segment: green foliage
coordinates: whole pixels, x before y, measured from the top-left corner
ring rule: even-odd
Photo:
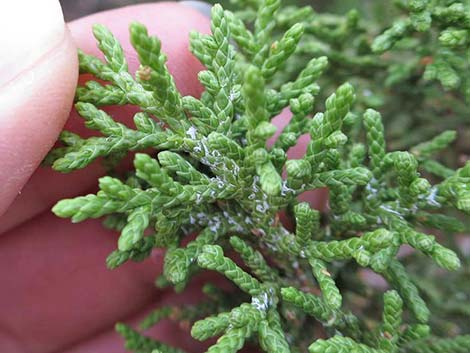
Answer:
[[[80,51],[80,69],[109,84],[90,81],[78,89],[76,107],[87,127],[98,131],[102,136],[86,138],[64,131],[61,136],[63,146],[53,150],[46,160],[58,171],[69,172],[85,167],[101,156],[115,163],[134,150],[134,171],[122,176],[117,172],[99,179],[98,193],[60,201],[52,208],[56,215],[78,221],[106,216],[105,225],[120,232],[116,250],[107,257],[108,268],[116,268],[129,260],[140,261],[149,256],[152,248],[166,248],[163,275],[156,281],[159,287],[173,286],[179,292],[202,270],[216,271],[230,280],[240,291],[236,295],[206,285],[204,291],[209,300],[184,308],[172,307],[157,308],[141,324],[142,331],[167,319],[191,326],[191,335],[198,341],[220,336],[207,352],[236,352],[251,340],[268,353],[309,351],[313,353],[419,353],[424,352],[463,353],[470,342],[465,334],[452,339],[429,336],[437,297],[430,285],[421,284],[397,254],[403,245],[429,258],[421,261],[427,268],[432,261],[445,270],[454,271],[461,267],[458,255],[435,238],[436,230],[452,233],[466,230],[457,213],[470,213],[470,163],[454,171],[435,158],[456,139],[455,131],[446,131],[407,150],[394,150],[388,143],[381,113],[371,108],[383,106],[364,96],[358,74],[388,75],[385,82],[404,82],[410,78],[410,72],[421,69],[425,79],[438,78],[446,89],[462,90],[458,51],[468,45],[469,18],[462,2],[416,1],[399,2],[408,15],[396,21],[370,44],[358,39],[365,33],[355,10],[342,17],[316,14],[311,8],[281,8],[280,0],[247,1],[244,12],[230,12],[217,5],[212,8],[211,35],[192,33],[190,49],[206,68],[198,77],[205,89],[200,98],[180,95],[167,68],[159,39],[149,36],[143,24],[132,23],[129,36],[142,64],[135,74],[129,72],[121,45],[105,27],[97,25],[93,30],[106,63]],[[398,72],[394,63],[376,55],[402,47],[413,32],[432,33],[439,27],[436,59],[423,70],[413,58],[408,73]],[[137,352],[177,352],[181,351],[151,339],[120,323],[116,328],[125,339],[127,349]],[[134,117],[134,128],[117,122],[98,106],[133,104],[141,109]],[[329,189],[329,211],[320,212],[298,199],[304,192],[324,187]],[[381,275],[392,289],[383,294],[383,317],[372,309],[381,293],[362,278],[363,268]],[[267,143],[277,130],[271,120],[287,107],[293,115],[272,146]],[[310,138],[305,154],[296,159],[289,159],[286,152],[306,133]],[[333,90],[344,69],[348,69],[355,85],[342,82]],[[294,230],[279,221],[281,212],[295,222]],[[356,301],[359,294],[367,300],[365,306]],[[327,77],[321,73],[338,69],[338,73]]]
[[[353,83],[356,89],[358,105],[365,108],[369,107],[379,110],[383,115],[387,140],[393,148],[408,149],[413,145],[431,138],[446,129],[468,129],[465,117],[470,114],[470,39],[470,2],[466,0],[394,1],[349,0],[345,1],[330,1],[313,5],[344,14],[345,9],[353,9],[343,15],[318,12],[308,6],[303,7],[291,5],[281,9],[275,16],[277,36],[282,36],[283,32],[296,23],[304,24],[304,34],[294,54],[274,80],[276,86],[293,79],[312,57],[326,56],[330,62],[327,71],[320,81],[322,87],[332,89],[347,81]],[[256,2],[235,0],[238,15],[251,20],[255,18]],[[459,152],[468,148],[466,144],[458,147]],[[322,100],[326,96],[320,92]]]

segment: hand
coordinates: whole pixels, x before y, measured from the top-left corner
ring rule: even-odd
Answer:
[[[93,192],[97,179],[103,172],[97,164],[80,171],[65,175],[38,166],[55,141],[63,127],[84,135],[83,121],[73,112],[69,116],[78,74],[76,47],[95,55],[99,54],[90,27],[97,22],[107,25],[123,44],[132,72],[137,69],[138,61],[128,39],[128,24],[134,19],[148,26],[150,33],[158,35],[169,58],[168,66],[183,94],[199,95],[201,88],[197,81],[197,72],[203,68],[188,51],[188,35],[190,30],[209,32],[209,20],[199,12],[184,5],[173,3],[148,4],[99,13],[64,25],[58,0],[26,1],[4,1],[0,6],[0,17],[3,29],[0,33],[0,184],[0,297],[0,353],[39,353],[124,352],[122,342],[114,332],[114,324],[118,321],[132,321],[160,303],[194,300],[195,295],[187,292],[182,296],[175,296],[172,291],[158,291],[152,283],[161,270],[162,253],[140,264],[126,264],[117,270],[109,271],[105,268],[105,258],[115,247],[117,235],[104,229],[99,221],[88,221],[75,225],[51,215],[50,209],[57,200]],[[195,352],[200,347],[175,325],[163,323],[153,331],[155,337]],[[113,107],[108,110],[113,116],[122,120],[129,119],[134,111],[131,107]],[[279,125],[285,125],[287,114],[276,119]],[[293,153],[305,149],[305,140]],[[79,82],[84,82],[91,77],[82,77]]]
[[[202,68],[188,50],[188,34],[191,29],[207,32],[209,20],[197,11],[182,5],[169,3],[135,6],[101,13],[77,20],[64,27],[60,6],[56,0],[40,1],[6,1],[0,5],[2,29],[0,36],[0,149],[0,214],[5,212],[0,219],[0,278],[0,352],[20,353],[71,352],[124,352],[121,341],[114,333],[113,327],[116,321],[128,319],[166,299],[167,294],[156,291],[153,282],[161,267],[153,261],[140,264],[130,264],[109,272],[105,267],[105,257],[115,247],[116,235],[103,229],[99,221],[89,221],[76,226],[51,214],[50,208],[59,199],[87,193],[96,185],[96,178],[103,173],[97,165],[75,173],[64,175],[38,166],[57,138],[67,119],[71,108],[78,75],[76,46],[88,53],[99,54],[90,27],[96,23],[102,23],[109,27],[124,45],[132,70],[137,69],[137,58],[128,41],[128,25],[133,19],[148,25],[150,33],[158,35],[169,58],[169,67],[183,93],[197,95],[201,89],[197,81],[197,72]],[[81,134],[84,129],[82,120],[73,112],[65,127]],[[167,325],[159,328],[159,336],[173,342],[181,340],[181,335],[168,333],[171,328]],[[110,111],[123,119],[129,118],[132,109],[116,108]]]

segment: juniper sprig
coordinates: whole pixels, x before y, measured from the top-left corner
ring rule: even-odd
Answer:
[[[107,259],[108,268],[115,268],[130,260],[140,261],[148,257],[153,248],[166,248],[163,273],[156,283],[182,291],[196,273],[205,270],[216,271],[228,278],[240,290],[240,296],[208,285],[204,290],[209,300],[186,308],[159,307],[142,322],[142,331],[166,318],[192,325],[191,334],[198,341],[220,336],[207,352],[236,352],[248,342],[256,342],[267,353],[309,352],[314,353],[419,353],[423,352],[460,353],[470,346],[470,337],[464,334],[453,339],[432,336],[429,325],[432,313],[407,265],[397,254],[402,245],[410,246],[447,271],[459,269],[459,256],[433,236],[434,230],[461,231],[464,226],[455,216],[459,212],[470,213],[470,163],[454,171],[433,158],[456,138],[455,132],[447,131],[406,151],[394,150],[387,145],[381,113],[367,106],[350,83],[343,83],[334,91],[319,84],[322,73],[328,69],[328,62],[364,67],[375,54],[349,58],[341,57],[341,47],[358,27],[358,13],[352,12],[344,19],[322,17],[309,8],[280,10],[279,0],[250,1],[245,14],[225,10],[218,4],[212,8],[211,35],[191,34],[191,51],[206,67],[198,76],[205,89],[200,98],[180,95],[168,67],[158,39],[149,35],[141,23],[130,24],[130,38],[142,64],[135,74],[130,72],[120,43],[104,26],[96,25],[93,31],[106,62],[80,52],[80,70],[108,83],[90,81],[78,89],[76,107],[87,127],[98,131],[103,136],[83,138],[69,132],[61,133],[62,146],[52,151],[47,160],[61,173],[83,168],[101,156],[116,163],[131,151],[136,151],[132,173],[101,177],[97,193],[59,201],[52,212],[75,222],[106,216],[105,225],[120,232],[116,250]],[[430,31],[435,22],[444,28],[439,38],[444,46],[455,48],[467,45],[468,16],[459,12],[457,3],[444,8],[429,1],[407,1],[409,16],[395,23],[372,43],[373,52],[390,51],[407,33]],[[353,300],[368,283],[359,277],[365,268],[381,275],[392,289],[383,294],[383,316],[361,307]],[[116,328],[126,340],[126,347],[136,352],[177,352],[181,350],[156,341],[120,323]],[[134,117],[135,128],[122,125],[99,107],[112,104],[135,105],[141,110]],[[299,199],[300,194],[323,187],[329,190],[329,211],[320,212]],[[278,129],[271,120],[287,107],[293,115],[272,146],[268,142]],[[298,159],[288,159],[287,152],[305,133],[311,137],[306,153]],[[292,80],[287,67],[307,53],[319,52],[323,55],[310,58]],[[307,50],[302,41],[307,35],[332,44],[329,49]],[[279,221],[280,212],[295,220],[294,230]],[[441,67],[436,67],[436,77],[450,87]],[[239,255],[241,263],[232,258],[233,251]],[[369,287],[367,297],[378,291]],[[434,174],[429,180],[422,171]]]
[[[276,24],[274,32],[278,37],[294,23],[303,23],[305,33],[292,57],[274,79],[276,86],[294,78],[313,56],[326,56],[329,61],[329,67],[320,82],[324,88],[332,89],[346,81],[353,83],[358,93],[357,104],[365,108],[369,107],[380,110],[383,115],[386,128],[387,139],[393,148],[406,149],[447,129],[467,129],[466,118],[470,112],[470,65],[470,30],[469,23],[470,3],[466,0],[415,0],[379,1],[350,0],[321,2],[322,12],[318,12],[310,6],[291,5],[282,7],[275,15]],[[235,14],[252,22],[256,16],[258,1],[232,0],[236,9]],[[469,146],[462,141],[457,150],[466,152]],[[320,98],[326,98],[320,91]]]

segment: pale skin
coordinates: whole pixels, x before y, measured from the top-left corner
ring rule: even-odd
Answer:
[[[51,29],[52,35],[44,29],[44,52],[34,57],[22,67],[14,67],[19,61],[6,62],[11,55],[11,49],[0,46],[0,324],[0,352],[19,353],[85,353],[124,352],[122,342],[112,329],[116,321],[134,323],[147,312],[161,303],[175,302],[182,303],[197,300],[200,285],[183,295],[175,296],[172,292],[156,290],[152,282],[161,271],[162,253],[155,253],[151,259],[139,264],[126,264],[117,270],[109,271],[105,268],[105,257],[116,247],[116,234],[103,229],[99,221],[87,221],[77,225],[55,217],[49,210],[57,200],[93,192],[96,186],[96,179],[103,173],[98,164],[74,173],[63,175],[46,168],[39,167],[40,162],[54,143],[63,127],[83,134],[85,130],[82,121],[72,109],[73,98],[78,76],[77,46],[88,53],[99,55],[90,27],[97,22],[109,27],[122,43],[128,59],[131,71],[136,71],[138,64],[136,56],[128,41],[128,23],[134,20],[144,23],[152,34],[158,35],[169,58],[168,66],[182,94],[198,95],[202,90],[197,81],[197,72],[203,68],[188,51],[188,34],[191,29],[209,33],[209,19],[195,10],[176,3],[148,4],[99,13],[62,25],[57,0],[47,0],[34,15],[42,18],[54,16],[60,25]],[[155,336],[193,352],[202,350],[202,346],[189,338],[188,334],[175,325],[165,323],[150,332]],[[108,110],[117,119],[129,119],[134,109],[127,107],[113,107]],[[18,12],[18,21],[31,33],[39,35],[35,23],[29,27]],[[291,157],[302,154],[306,144],[305,139],[290,152]],[[284,125],[289,115],[285,114],[275,119],[278,125]],[[310,194],[307,199],[317,206],[322,202]],[[12,31],[2,30],[0,36],[8,36],[12,36]]]

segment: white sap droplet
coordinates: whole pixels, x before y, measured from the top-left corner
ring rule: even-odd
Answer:
[[[193,139],[196,139],[197,129],[193,126],[191,126],[186,132],[187,135]]]

